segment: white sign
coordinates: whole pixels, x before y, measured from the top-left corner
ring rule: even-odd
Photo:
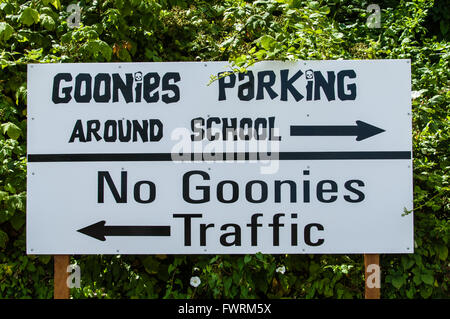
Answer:
[[[331,253],[413,253],[413,213],[405,213],[413,210],[410,75],[410,60],[370,60],[366,61],[329,61],[261,62],[250,68],[248,73],[230,73],[226,62],[38,64],[28,66],[28,155],[27,254],[154,254]]]

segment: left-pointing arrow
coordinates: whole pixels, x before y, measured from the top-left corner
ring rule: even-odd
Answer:
[[[105,236],[170,236],[170,226],[105,226],[106,221],[101,221],[77,230],[77,231],[84,234],[102,241],[106,240]]]

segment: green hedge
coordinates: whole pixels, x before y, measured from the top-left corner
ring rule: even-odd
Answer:
[[[372,1],[350,0],[310,1],[290,0],[226,1],[134,0],[78,1],[82,9],[81,24],[78,28],[70,28],[67,23],[69,1],[39,0],[27,1],[0,1],[0,241],[0,298],[52,298],[53,265],[51,256],[27,256],[25,252],[26,174],[26,63],[39,63],[146,61],[189,61],[228,60],[240,69],[260,60],[332,59],[384,59],[407,58],[412,60],[413,113],[415,254],[405,255],[381,255],[383,298],[448,298],[449,263],[448,258],[449,228],[449,85],[449,6],[445,1]],[[256,255],[241,256],[213,255],[185,256],[162,255],[150,256],[73,256],[71,261],[81,266],[81,288],[71,290],[74,298],[328,298],[364,298],[363,255]],[[381,28],[368,28],[366,7],[375,2],[381,7]],[[198,276],[202,283],[196,288],[189,286],[191,276]],[[286,272],[275,271],[283,265]]]

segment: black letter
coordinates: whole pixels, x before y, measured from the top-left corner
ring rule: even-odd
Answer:
[[[258,217],[263,216],[263,214],[253,214],[251,217],[251,223],[246,225],[246,226],[251,227],[251,245],[253,246],[257,246],[257,227],[261,227],[263,226],[262,224],[258,224],[257,221]]]
[[[186,202],[195,204],[208,202],[210,199],[210,188],[207,186],[197,186],[196,188],[197,190],[201,190],[203,191],[202,198],[197,200],[191,198],[190,195],[189,188],[190,190],[190,177],[195,174],[201,175],[203,178],[203,180],[210,180],[210,176],[206,172],[200,171],[189,171],[183,175],[183,186],[182,184],[183,192],[183,198]]]
[[[150,131],[149,133],[150,137],[150,141],[160,141],[163,136],[163,125],[161,121],[157,119],[152,119],[154,120],[149,120],[150,126]],[[156,135],[155,132],[155,131],[157,131]]]
[[[103,134],[105,142],[115,142],[117,139],[117,125],[116,121],[112,120],[107,120],[105,123],[104,134]],[[111,135],[110,132],[110,127],[112,130]]]
[[[294,88],[293,83],[304,73],[300,70],[289,79],[288,80],[288,75],[289,71],[287,68],[286,70],[282,70],[280,71],[281,79],[281,100],[284,101],[288,101],[287,94],[288,89],[294,97],[297,102],[303,99],[303,95],[299,93],[295,87]]]
[[[127,203],[127,172],[122,170],[121,175],[121,196],[119,193],[108,171],[98,171],[98,203],[104,203],[104,181],[105,179],[113,195],[116,202],[119,203]]]
[[[202,214],[173,214],[173,217],[176,218],[184,218],[184,235],[185,239],[184,244],[186,246],[191,246],[191,219],[194,218],[201,218],[202,216]]]
[[[136,82],[135,93],[135,102],[141,102],[142,92],[142,83],[138,82],[137,84]]]
[[[192,130],[194,134],[191,134],[191,141],[201,141],[204,137],[204,129],[202,128],[204,125],[204,119],[200,117],[198,118],[194,118],[191,122],[191,130]],[[197,133],[199,133],[197,135],[193,135]]]
[[[159,77],[158,73],[153,72],[151,73],[147,73],[144,77],[144,90],[143,94],[144,98],[147,103],[157,102],[159,99],[159,94],[157,90],[153,95],[150,95],[151,92],[159,87],[160,79],[160,75]],[[149,79],[153,79],[154,81],[152,84]]]
[[[304,180],[303,183],[303,202],[305,203],[309,203],[310,201],[310,181],[308,180]],[[309,175],[310,173],[310,171],[308,170],[304,170],[303,173],[305,175]]]
[[[252,71],[247,71],[247,73],[239,73],[238,77],[240,82],[241,81],[245,78],[243,77],[247,77],[249,78],[248,82],[239,85],[238,90],[238,97],[239,99],[244,101],[248,101],[254,98],[254,76]],[[245,90],[247,90],[247,94],[243,94]]]
[[[111,97],[111,77],[109,74],[105,73],[100,73],[95,77],[94,82],[94,100],[99,103],[103,102],[109,102]],[[104,94],[100,96],[100,87],[102,82],[104,82]]]
[[[222,77],[221,75],[229,72],[220,72],[219,74],[218,72],[219,81],[218,79],[219,85],[219,101],[224,100],[226,100],[226,97],[225,88],[233,88],[235,84],[236,78],[235,74],[232,73],[226,76]],[[231,80],[227,83],[226,81],[225,83],[225,78],[229,78]]]
[[[320,181],[317,185],[317,197],[320,202],[329,203],[336,201],[337,197],[336,195],[330,196],[330,198],[328,199],[324,199],[323,194],[326,193],[333,192],[337,192],[338,187],[337,186],[336,182],[335,182],[331,180],[322,180],[324,181]],[[325,183],[329,183],[331,185],[331,189],[324,189],[324,187],[323,187]]]
[[[350,78],[355,78],[356,74],[354,70],[344,70],[339,72],[337,76],[338,80],[338,96],[340,100],[355,100],[356,96],[356,85],[355,83],[349,84],[347,85],[347,89],[351,92],[348,94],[345,93],[344,84],[344,79],[346,76]]]
[[[267,131],[267,120],[264,118],[258,118],[255,120],[254,127],[254,136],[256,140],[264,140],[266,139],[268,134]],[[262,130],[260,130],[260,127],[262,127]]]
[[[156,187],[154,183],[150,181],[140,181],[135,184],[134,189],[134,199],[139,203],[149,203],[154,201],[156,194]],[[149,186],[149,198],[146,200],[142,200],[140,192],[141,186],[141,185],[146,184]]]
[[[229,180],[225,180],[220,182],[217,187],[217,197],[220,202],[225,203],[232,203],[236,201],[237,201],[239,194],[238,196],[238,191],[239,187],[237,183],[233,181]],[[225,184],[230,184],[232,187],[232,195],[231,199],[227,200],[224,199],[223,189]]]
[[[119,129],[119,138],[120,142],[129,142],[131,139],[131,131],[132,125],[130,120],[127,120],[126,122],[126,126],[127,130],[125,135],[124,133],[123,122],[122,120],[119,120],[118,131]]]
[[[68,103],[71,99],[72,98],[70,94],[72,90],[72,87],[66,87],[62,89],[63,97],[60,97],[59,94],[60,85],[62,80],[67,81],[72,81],[72,75],[69,73],[59,73],[54,77],[52,95],[52,100],[55,104],[64,103]]]
[[[119,101],[118,92],[120,90],[127,104],[133,101],[133,75],[130,73],[125,74],[126,80],[126,84],[124,83],[122,79],[118,73],[114,73],[113,75],[112,73],[113,81],[113,102],[117,102]]]
[[[275,73],[272,71],[260,71],[262,72],[258,72],[258,84],[257,95],[256,99],[259,100],[264,99],[264,90],[265,88],[269,95],[272,100],[279,95],[272,89],[272,87],[275,82],[275,77],[276,79]],[[264,82],[264,79],[267,74],[269,78],[268,82]]]
[[[251,118],[242,118],[240,122],[239,137],[242,140],[249,140],[251,139],[253,135],[253,131],[252,126],[253,126],[253,122]],[[245,126],[247,126],[247,132],[248,133],[244,134],[245,130]]]
[[[142,127],[139,123],[138,120],[133,120],[133,142],[135,142],[139,139],[137,139],[138,132],[143,142],[148,142],[148,121],[144,120],[142,120]]]
[[[347,201],[353,203],[355,203],[363,201],[365,197],[364,193],[352,187],[353,182],[354,183],[358,184],[358,186],[365,186],[364,182],[360,180],[350,180],[345,183],[345,188],[359,196],[357,197],[359,198],[353,199],[349,196],[351,195],[345,195],[344,198]]]
[[[206,246],[206,230],[211,227],[214,227],[214,224],[207,224],[209,225],[204,224],[200,224],[200,246]]]
[[[223,140],[228,140],[228,136],[230,132],[231,133],[234,141],[238,140],[237,129],[237,118],[230,118],[231,124],[228,124],[228,118],[222,118],[222,136]]]
[[[246,188],[246,198],[249,202],[254,203],[261,203],[267,200],[268,192],[268,188],[267,184],[263,181],[259,180],[255,180],[247,183]],[[259,199],[253,199],[252,192],[252,185],[257,184],[261,185],[261,198]]]
[[[296,203],[297,200],[296,195],[297,190],[295,182],[291,180],[279,181],[281,180],[276,180],[275,183],[275,201],[276,203],[280,203],[281,201],[281,185],[286,183],[287,184],[290,186],[290,202],[292,203]]]
[[[83,129],[82,121],[80,120],[81,119],[77,120],[73,130],[72,134],[70,138],[69,143],[73,143],[76,137],[77,139],[78,137],[79,142],[86,142]]]
[[[87,128],[86,141],[88,142],[92,141],[92,136],[93,134],[97,141],[101,140],[101,136],[97,133],[100,129],[100,121],[98,120],[90,120],[88,121],[87,122]]]
[[[324,229],[324,227],[320,224],[315,223],[311,223],[311,224],[306,225],[304,231],[304,239],[306,244],[310,246],[319,246],[323,244],[324,243],[324,239],[318,239],[317,242],[313,243],[311,240],[311,229],[312,227],[316,227],[319,231],[323,231]]]
[[[177,85],[173,84],[169,84],[169,80],[173,80],[175,83],[180,81],[180,74],[177,72],[168,72],[163,76],[162,83],[162,90],[165,91],[170,90],[175,94],[171,97],[169,97],[169,94],[163,94],[162,97],[162,101],[166,103],[173,103],[179,101],[180,97],[180,93],[179,88]]]
[[[334,72],[330,71],[327,72],[328,76],[328,83],[325,79],[320,71],[314,71],[314,100],[320,100],[320,88],[322,88],[328,100],[328,101],[333,100],[335,100],[335,76]]]
[[[220,135],[217,131],[213,136],[211,133],[212,129],[211,128],[213,122],[217,124],[220,124],[220,118],[216,117],[211,117],[207,119],[206,124],[206,136],[209,141],[219,140]]]
[[[226,233],[220,236],[220,243],[224,246],[231,246],[235,245],[236,246],[240,246],[241,244],[241,230],[239,225],[229,223],[231,224],[224,224],[221,228],[221,230],[225,230],[229,227],[234,227],[235,231],[230,233]],[[228,242],[227,243],[226,238],[233,235],[236,239],[232,242]]]
[[[74,97],[77,102],[82,103],[86,103],[90,102],[92,95],[92,79],[90,74],[86,73],[80,73],[75,79],[75,90]],[[81,96],[81,86],[84,81],[85,85],[85,94]]]
[[[275,214],[273,217],[273,223],[268,225],[269,227],[273,227],[273,245],[275,246],[279,246],[279,228],[284,226],[284,224],[280,224],[279,220],[281,216],[282,217],[286,215],[284,214],[280,213],[282,214]]]

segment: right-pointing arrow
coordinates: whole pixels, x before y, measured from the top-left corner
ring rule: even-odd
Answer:
[[[293,136],[356,136],[356,141],[360,141],[378,134],[384,132],[385,130],[379,128],[359,120],[357,120],[356,125],[352,126],[306,126],[294,125],[290,127],[290,135]]]

